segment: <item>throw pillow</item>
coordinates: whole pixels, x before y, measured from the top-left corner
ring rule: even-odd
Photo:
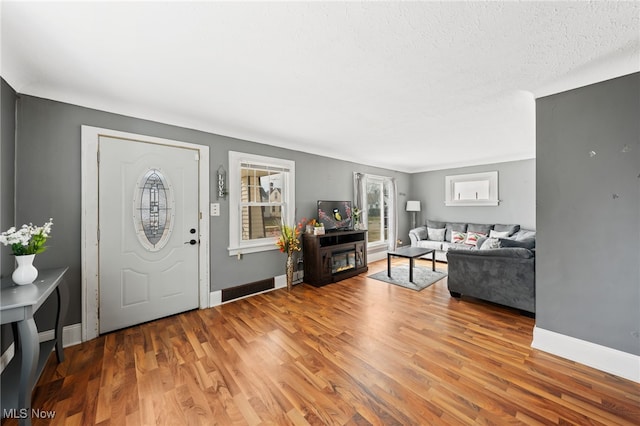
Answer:
[[[476,247],[480,250],[483,244],[488,238],[488,236],[483,236],[479,237],[476,243]]]
[[[463,244],[465,241],[466,237],[466,233],[458,231],[453,230],[452,233],[452,237],[451,242],[459,244]]]
[[[477,246],[478,239],[482,237],[486,237],[486,233],[468,231],[464,243],[471,246]]]
[[[525,239],[521,240],[516,240],[505,238],[500,238],[500,247],[518,247],[525,248],[531,250],[535,248],[535,242],[536,242],[534,238]]]
[[[501,232],[499,231],[491,230],[489,234],[489,237],[492,238],[506,238],[510,236],[509,231],[505,231]]]
[[[497,238],[487,238],[482,244],[479,248],[481,250],[496,249],[501,247],[500,244],[500,240]]]
[[[466,233],[467,229],[467,224],[465,223],[447,223],[446,226],[445,241],[453,242],[452,235],[452,231],[456,231],[464,233]]]
[[[536,231],[530,230],[520,229],[520,230],[510,236],[509,238],[517,241],[521,241],[521,240],[533,238],[534,240],[536,237]]]
[[[507,236],[511,236],[512,235],[520,229],[520,225],[512,224],[508,225],[500,224],[495,224],[493,227],[494,230],[498,232],[508,232]]]
[[[435,228],[431,228],[427,227],[428,234],[428,238],[429,240],[438,241],[444,241],[445,234],[446,230],[446,228],[437,229]]]

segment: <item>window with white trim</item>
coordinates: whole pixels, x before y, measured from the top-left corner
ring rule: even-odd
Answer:
[[[228,249],[230,257],[241,253],[250,253],[277,249],[275,242],[279,235],[281,222],[294,226],[295,204],[295,162],[288,160],[230,151],[229,156],[229,179],[230,245]]]
[[[366,181],[366,199],[368,239],[368,244],[372,246],[388,244],[389,234],[389,179],[387,178],[368,175]]]

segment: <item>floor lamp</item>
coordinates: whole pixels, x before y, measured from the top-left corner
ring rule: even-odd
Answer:
[[[416,212],[417,212],[421,211],[420,202],[421,201],[407,201],[406,207],[406,211],[411,212],[412,214],[412,223],[411,227],[412,229],[416,227]]]

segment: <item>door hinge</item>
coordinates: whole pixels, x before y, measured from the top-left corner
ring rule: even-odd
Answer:
[[[196,152],[195,155],[195,161],[199,161],[200,158],[199,153]]]
[[[97,163],[100,163],[100,152],[98,149],[97,154]]]
[[[203,216],[202,212],[199,212],[199,218],[201,221]]]
[[[100,230],[98,227],[97,232],[97,241],[100,241]]]

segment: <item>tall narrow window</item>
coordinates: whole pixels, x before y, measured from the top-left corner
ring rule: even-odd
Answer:
[[[229,156],[230,179],[229,184],[230,216],[230,240],[229,255],[276,249],[275,241],[279,234],[279,227],[281,223],[293,224],[295,208],[294,188],[295,176],[295,163],[292,161],[235,152],[230,151]]]
[[[369,251],[379,251],[383,249],[395,250],[397,241],[397,187],[395,178],[371,175],[358,172],[354,172],[354,195],[355,207],[361,210],[361,218],[368,230],[368,243]]]
[[[368,230],[368,243],[372,245],[379,244],[387,244],[389,236],[389,187],[385,183],[385,178],[367,177],[366,189]]]

